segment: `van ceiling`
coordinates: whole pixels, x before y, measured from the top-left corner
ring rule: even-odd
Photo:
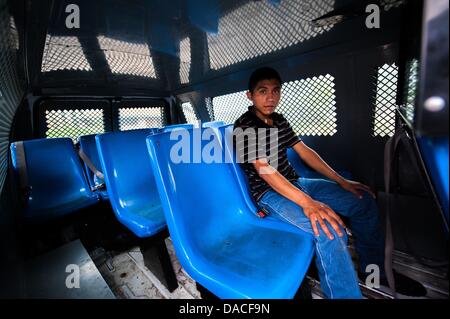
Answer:
[[[23,41],[27,46],[25,70],[33,92],[39,95],[46,89],[64,93],[67,88],[81,92],[95,88],[117,92],[138,93],[141,89],[156,96],[167,96],[171,91],[272,60],[287,54],[298,54],[305,45],[312,51],[329,43],[337,43],[340,38],[330,31],[342,24],[354,22],[358,18],[365,18],[364,4],[378,1],[344,0],[267,0],[263,1],[245,0],[178,0],[174,1],[114,0],[91,0],[38,1],[25,0],[21,5],[15,4],[17,12],[26,12],[24,22],[26,35]],[[66,19],[74,12],[66,8],[70,4],[78,5],[80,16],[80,28],[70,28],[66,27]],[[335,25],[340,19],[332,20],[322,26],[314,26],[312,21],[325,15],[345,16],[348,20]],[[402,1],[379,0],[382,14],[400,5]]]

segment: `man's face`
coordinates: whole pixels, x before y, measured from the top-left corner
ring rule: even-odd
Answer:
[[[281,86],[280,82],[276,79],[270,79],[268,80],[262,80],[258,82],[253,92],[247,92],[248,99],[252,101],[256,109],[256,111],[261,113],[266,116],[268,116],[274,112],[279,102],[280,98],[281,90]]]

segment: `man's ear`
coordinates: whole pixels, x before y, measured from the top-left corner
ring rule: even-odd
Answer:
[[[247,91],[246,94],[248,99],[253,102],[252,97],[252,93],[249,91]]]

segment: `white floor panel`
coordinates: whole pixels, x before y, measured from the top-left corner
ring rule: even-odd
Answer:
[[[201,298],[199,292],[197,291],[195,281],[191,279],[183,269],[175,255],[171,240],[167,238],[166,243],[179,286],[176,290],[171,293],[161,283],[144,264],[143,257],[138,246],[126,252],[123,252],[114,256],[109,260],[101,265],[99,269],[104,278],[117,298],[134,299],[197,299]]]

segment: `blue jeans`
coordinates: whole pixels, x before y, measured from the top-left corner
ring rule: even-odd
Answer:
[[[358,199],[356,196],[340,187],[337,183],[328,180],[318,179],[299,178],[294,184],[301,190],[316,200],[328,205],[338,214],[349,218],[350,225],[355,239],[355,246],[359,259],[360,270],[364,273],[368,264],[377,264],[380,268],[380,273],[384,275],[384,239],[380,227],[376,202],[368,193],[364,192],[362,199]],[[319,274],[322,290],[327,298],[362,298],[353,264],[347,248],[347,237],[343,229],[344,237],[339,237],[328,222],[326,222],[328,228],[335,238],[331,241],[325,234],[318,224],[319,236],[314,236],[315,240],[316,263]],[[292,224],[307,233],[314,234],[310,221],[304,214],[302,208],[273,190],[269,190],[258,201],[259,206],[267,211],[271,216]]]

